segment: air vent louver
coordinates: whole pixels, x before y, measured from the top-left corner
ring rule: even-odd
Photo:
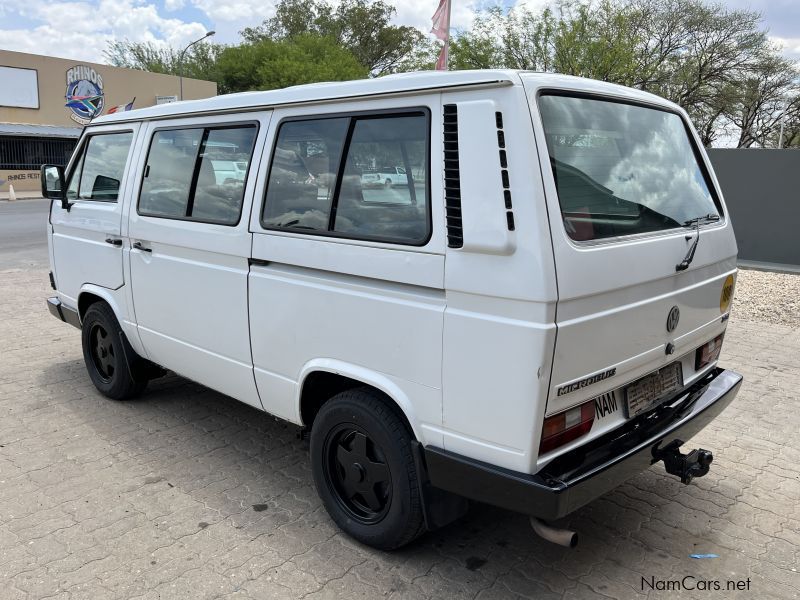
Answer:
[[[503,128],[503,118],[502,113],[498,111],[495,115],[497,130],[497,135],[499,152],[501,169],[501,178],[504,191],[504,201],[506,210],[507,226],[509,231],[515,231],[515,226],[514,217],[512,209],[512,203],[510,187],[509,174],[507,168],[507,151],[505,150],[506,144]]]
[[[457,248],[463,247],[463,229],[462,224],[460,171],[458,137],[458,123],[457,104],[447,104],[443,107],[444,161],[444,184],[448,247]]]

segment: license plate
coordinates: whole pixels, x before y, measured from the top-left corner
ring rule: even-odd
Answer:
[[[656,406],[671,393],[680,389],[683,385],[682,371],[681,364],[676,362],[646,376],[625,388],[626,408],[628,418],[638,415]]]

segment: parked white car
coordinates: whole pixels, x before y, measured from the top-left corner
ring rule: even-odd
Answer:
[[[390,187],[394,185],[408,185],[408,178],[406,171],[403,167],[384,167],[375,171],[368,171],[363,173],[361,177],[362,185],[382,185],[386,187]]]
[[[168,104],[101,117],[86,127],[68,167],[42,166],[43,193],[53,200],[48,227],[53,315],[80,328],[87,371],[98,390],[113,400],[131,398],[167,369],[301,427],[309,434],[313,480],[330,516],[350,536],[378,548],[394,549],[464,514],[467,497],[531,515],[535,530],[558,543],[574,544],[577,536],[544,523],[570,513],[658,461],[685,483],[707,472],[713,455],[702,448],[684,454],[678,448],[733,401],[743,378],[717,365],[734,289],[737,249],[731,222],[710,163],[684,110],[660,98],[624,87],[565,76],[506,71],[409,74]],[[361,165],[391,160],[418,182],[365,200]],[[235,148],[236,169],[206,151],[213,147]]]

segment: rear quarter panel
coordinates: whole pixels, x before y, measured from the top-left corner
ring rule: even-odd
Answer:
[[[547,211],[528,105],[521,85],[481,92],[454,92],[444,95],[443,104],[457,103],[462,208],[464,228],[464,247],[447,249],[445,284],[447,291],[443,345],[443,433],[444,449],[518,471],[528,472],[535,466],[536,448],[544,412],[555,336],[555,304],[557,296]],[[515,227],[510,232],[507,224],[495,112],[502,113],[509,183]]]

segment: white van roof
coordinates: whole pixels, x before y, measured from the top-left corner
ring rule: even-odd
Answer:
[[[488,87],[520,84],[520,79],[514,70],[474,70],[446,72],[428,71],[396,74],[377,78],[338,82],[330,82],[301,85],[275,90],[234,93],[203,99],[170,103],[97,117],[92,124],[108,124],[121,121],[156,119],[193,113],[222,112],[240,109],[254,109],[296,104],[315,103],[354,97],[364,97],[427,91],[455,87]]]
[[[92,125],[109,124],[117,122],[159,119],[185,115],[259,109],[290,105],[317,103],[344,99],[435,91],[451,88],[480,88],[519,85],[523,79],[536,81],[536,86],[573,89],[610,93],[618,96],[647,102],[673,106],[668,101],[649,93],[609,83],[565,75],[525,71],[499,70],[425,71],[395,74],[377,78],[337,82],[314,83],[275,90],[234,93],[196,100],[176,102],[102,116],[95,119]]]

